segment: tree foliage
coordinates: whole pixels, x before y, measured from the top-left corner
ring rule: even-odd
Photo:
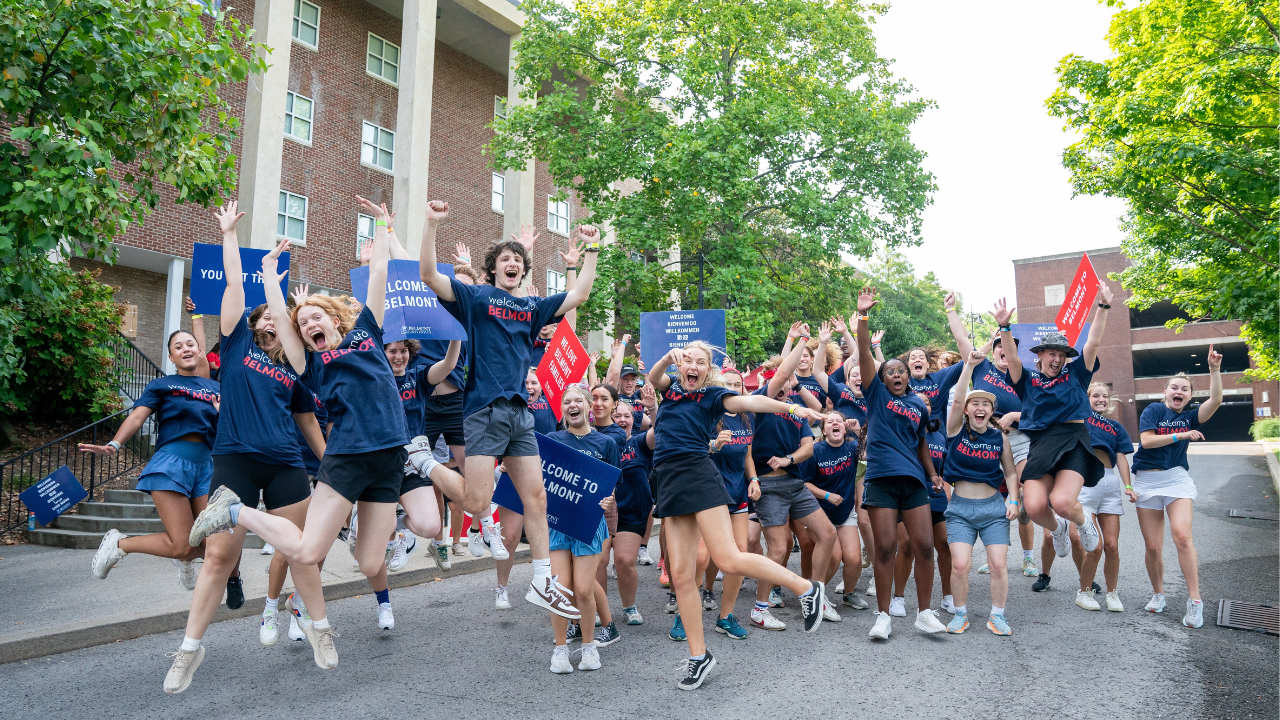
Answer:
[[[1276,236],[1280,219],[1278,148],[1280,52],[1273,5],[1244,0],[1151,0],[1115,13],[1107,40],[1116,57],[1099,62],[1068,55],[1058,67],[1059,87],[1046,106],[1083,137],[1063,153],[1076,193],[1123,197],[1129,205],[1123,249],[1135,264],[1117,276],[1132,293],[1131,304],[1141,308],[1168,298],[1194,318],[1239,319],[1262,377],[1280,378],[1280,261]]]
[[[488,149],[497,168],[522,167],[532,157],[545,162],[559,189],[575,193],[594,222],[612,224],[617,240],[602,256],[600,281],[579,318],[583,328],[598,328],[615,317],[623,329],[634,329],[639,312],[672,309],[674,292],[682,308],[696,307],[697,257],[705,259],[705,305],[729,310],[730,349],[745,360],[768,354],[791,320],[815,308],[847,304],[854,293],[842,257],[868,258],[876,248],[918,244],[921,213],[935,185],[920,165],[923,155],[910,141],[909,127],[929,103],[908,98],[911,88],[892,75],[888,62],[876,53],[871,24],[884,7],[840,0],[607,0],[603,2],[531,0],[521,6],[529,18],[517,46],[515,72],[525,100],[495,124],[496,135]]]
[[[217,93],[229,83],[241,82],[266,65],[251,54],[250,30],[228,15],[212,19],[190,0],[4,0],[0,6],[0,62],[3,66],[0,113],[10,138],[0,143],[0,263],[39,272],[50,266],[32,261],[59,247],[65,253],[98,257],[111,255],[110,244],[156,207],[163,184],[176,188],[177,201],[209,204],[234,191],[237,182],[232,141],[238,122],[228,101]],[[27,274],[11,274],[0,300],[38,291],[45,283]]]

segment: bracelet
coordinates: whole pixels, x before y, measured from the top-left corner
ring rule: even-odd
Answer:
[[[880,347],[882,343],[878,342],[873,342],[872,344],[871,342],[871,347]]]
[[[1001,325],[1003,326],[999,326],[998,330],[1001,332],[1011,332],[1011,326],[1009,325]]]
[[[1015,500],[1007,500],[1006,503],[1009,504],[1016,506],[1019,505],[1019,502]]]
[[[1103,309],[1111,309],[1111,305],[1106,303],[1099,302],[1097,306]]]
[[[576,272],[579,270],[578,266],[566,266],[566,272]]]
[[[827,492],[823,499],[828,502],[829,502],[830,494],[830,492]]]
[[[460,256],[458,258],[459,264],[464,265],[470,265],[470,256]]]
[[[375,226],[388,227],[388,223],[384,220],[379,219],[375,221]]]
[[[387,228],[388,228],[387,232],[390,234],[394,234],[394,228],[388,224]]]
[[[119,452],[122,448],[120,443],[113,439],[107,442],[107,446],[112,448]]]
[[[759,478],[757,477],[753,477],[749,479],[749,482],[754,482],[758,483],[759,482]]]
[[[800,409],[800,405],[796,404],[791,404],[793,405],[788,406],[788,413],[793,415],[797,413]]]
[[[203,318],[203,314],[193,314],[189,317],[193,320],[197,319],[201,319]]]
[[[865,321],[869,321],[869,315],[859,315],[859,320]]]
[[[1126,490],[1133,490],[1133,486],[1131,485],[1126,485],[1124,486]]]
[[[598,252],[601,248],[600,242],[598,240],[587,244],[585,250],[588,252]]]
[[[955,311],[954,307],[945,307],[944,305],[944,314],[950,313]]]

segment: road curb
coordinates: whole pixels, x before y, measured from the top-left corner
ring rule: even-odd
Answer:
[[[1280,450],[1280,443],[1263,441],[1259,443],[1262,446],[1266,464],[1270,473],[1275,488],[1278,495],[1280,495],[1280,462],[1277,461],[1276,452]]]
[[[99,625],[38,637],[0,643],[0,665],[52,655],[78,649],[128,640],[147,635],[184,629],[187,621],[187,610]],[[388,575],[389,588],[403,588],[494,569],[495,561],[490,555],[462,563],[449,572],[443,572],[434,566]],[[326,602],[371,593],[367,580],[362,578],[335,583],[323,587]],[[246,598],[245,604],[237,610],[230,610],[223,605],[214,617],[213,622],[260,615],[265,605],[265,596]],[[522,563],[530,560],[530,550],[526,549],[513,553],[513,562]]]

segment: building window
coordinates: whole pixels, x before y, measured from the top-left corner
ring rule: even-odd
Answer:
[[[547,270],[547,295],[567,292],[567,275],[553,270]]]
[[[491,207],[494,212],[500,213],[504,213],[505,203],[505,174],[494,172],[492,175]]]
[[[1065,287],[1063,284],[1044,286],[1045,306],[1052,306],[1061,305],[1065,299]]]
[[[366,69],[369,74],[384,80],[394,85],[398,85],[398,72],[400,61],[400,47],[369,32],[368,36]]]
[[[508,115],[508,103],[507,99],[501,96],[494,96],[494,115],[495,119],[505,119]]]
[[[284,191],[280,191],[277,221],[277,235],[282,238],[288,238],[296,245],[305,246],[308,198]]]
[[[547,223],[549,231],[566,236],[569,234],[570,222],[570,210],[568,200],[557,201],[550,197],[548,199],[548,219]]]
[[[629,251],[629,256],[632,261],[643,265],[647,264],[647,256],[644,254],[637,251]]]
[[[394,163],[394,141],[395,133],[365,121],[362,131],[361,162],[362,164],[389,172],[393,171]]]
[[[364,214],[358,214],[356,248],[356,257],[359,259],[366,243],[370,242],[374,236],[375,228],[375,218]]]
[[[311,140],[311,133],[313,110],[312,100],[292,92],[287,92],[284,132],[286,136],[309,144]]]
[[[318,29],[320,10],[318,6],[304,0],[294,0],[292,26],[292,39],[312,49],[318,49]]]

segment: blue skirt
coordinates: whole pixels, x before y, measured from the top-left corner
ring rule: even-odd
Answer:
[[[602,517],[594,538],[589,545],[554,529],[549,530],[549,547],[550,551],[563,550],[569,550],[574,557],[579,557],[602,554],[603,548],[603,542],[609,537],[607,524],[606,520]]]
[[[196,498],[209,494],[213,472],[213,463],[209,446],[202,442],[174,441],[161,447],[147,464],[139,478],[136,489],[149,494],[157,490],[177,492],[189,498]]]

